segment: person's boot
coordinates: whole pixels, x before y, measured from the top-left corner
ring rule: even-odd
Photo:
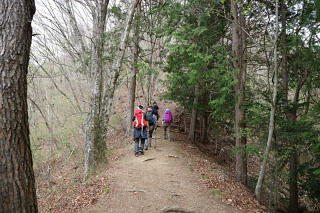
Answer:
[[[149,144],[148,140],[149,140],[148,138],[145,144],[144,150],[148,150]]]
[[[152,139],[153,138],[149,138],[149,144],[148,142],[149,147],[151,147]]]

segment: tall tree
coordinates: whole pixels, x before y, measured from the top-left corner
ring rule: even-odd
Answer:
[[[132,121],[131,120],[133,116],[136,91],[136,76],[138,72],[138,68],[137,64],[139,53],[139,32],[138,19],[140,11],[140,5],[139,3],[137,10],[137,12],[135,22],[132,28],[134,33],[132,41],[133,45],[132,50],[132,63],[131,61],[132,66],[131,68],[129,80],[128,95],[127,119],[126,136],[128,137],[130,134],[130,130],[132,129],[131,125]]]
[[[195,133],[196,129],[197,115],[197,111],[196,106],[198,105],[199,97],[199,85],[195,85],[194,92],[193,106],[191,116],[190,122],[190,126],[188,138],[193,144],[195,141]]]
[[[32,156],[30,146],[27,103],[27,76],[32,33],[31,23],[35,12],[35,5],[33,0],[10,0],[10,1],[0,1],[0,17],[1,21],[0,36],[0,47],[1,51],[0,58],[0,151],[0,212],[38,212]]]
[[[273,135],[274,127],[274,119],[276,107],[277,88],[278,84],[278,57],[277,48],[278,36],[279,24],[278,7],[279,2],[280,1],[276,0],[276,13],[275,17],[276,21],[275,32],[275,36],[273,46],[274,49],[273,62],[274,77],[273,82],[274,82],[273,89],[273,93],[271,106],[270,117],[268,135],[267,143],[266,148],[264,154],[263,163],[262,163],[260,171],[258,180],[256,185],[255,192],[256,199],[261,202],[261,189],[267,162],[269,155]]]
[[[282,25],[281,34],[281,44],[282,62],[281,66],[282,70],[282,83],[283,95],[285,107],[284,113],[287,120],[292,126],[297,120],[297,110],[296,106],[299,97],[299,91],[296,91],[298,94],[296,92],[293,102],[294,102],[290,107],[289,90],[289,76],[288,56],[287,35],[287,4],[285,0],[281,0],[281,21]],[[298,192],[297,160],[298,160],[297,154],[297,150],[294,148],[290,151],[289,168],[289,212],[295,213],[299,211]],[[295,146],[294,141],[293,140],[291,144],[293,148]]]
[[[96,2],[95,9],[95,14],[96,18],[94,20],[93,27],[92,50],[91,62],[89,71],[88,75],[89,83],[89,96],[90,98],[89,111],[85,127],[85,178],[94,172],[97,165],[98,164],[105,161],[106,147],[105,139],[103,135],[104,124],[102,120],[101,114],[103,106],[103,74],[102,61],[104,45],[104,36],[107,11],[109,0],[102,0]]]
[[[235,95],[236,99],[235,110],[235,132],[237,153],[236,156],[236,178],[240,181],[245,185],[247,184],[247,164],[246,147],[247,139],[245,135],[245,130],[246,126],[245,119],[245,110],[243,105],[245,98],[245,89],[247,62],[247,35],[245,31],[246,25],[245,18],[243,14],[243,4],[235,0],[231,0],[232,20],[232,47],[233,67],[237,75],[237,82],[235,86]]]

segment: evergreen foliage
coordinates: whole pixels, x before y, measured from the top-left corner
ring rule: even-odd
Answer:
[[[271,193],[278,193],[279,184],[289,184],[297,176],[298,186],[300,195],[308,195],[310,201],[304,201],[304,205],[313,205],[316,209],[316,204],[319,200],[320,178],[320,171],[319,156],[320,152],[319,133],[319,97],[320,82],[319,69],[320,65],[319,42],[320,3],[314,0],[308,1],[298,0],[294,1],[284,1],[287,7],[286,24],[286,40],[278,40],[280,86],[276,105],[275,128],[273,135],[274,144],[269,162],[269,167],[264,187]],[[232,61],[230,41],[230,1],[198,1],[190,0],[182,2],[171,0],[161,6],[166,20],[162,26],[161,35],[166,38],[166,46],[168,50],[165,69],[167,76],[166,83],[168,90],[164,97],[181,104],[188,113],[195,109],[200,113],[210,112],[209,127],[209,134],[217,138],[223,135],[232,137],[234,133],[234,86],[236,82],[236,74],[231,67]],[[246,99],[243,107],[246,113],[246,128],[240,132],[246,135],[250,142],[246,150],[253,158],[261,157],[257,149],[263,150],[268,133],[268,123],[272,92],[271,84],[273,77],[270,72],[271,68],[270,56],[272,52],[270,37],[275,27],[272,22],[267,22],[267,18],[274,17],[275,10],[274,1],[259,3],[254,1],[249,3],[243,2],[244,14],[249,24],[255,23],[247,27],[250,40],[247,65],[248,69],[246,88]],[[293,152],[297,153],[298,163],[295,173],[289,172],[289,166],[290,157]],[[288,87],[286,92],[284,86],[283,53],[287,54]],[[195,106],[193,101],[195,97],[194,88],[199,86],[200,100],[208,96],[208,102],[200,101]],[[295,115],[294,119],[289,119],[289,115]],[[284,41],[287,49],[282,49]],[[282,181],[287,178],[287,183]],[[276,208],[277,202],[273,202]]]

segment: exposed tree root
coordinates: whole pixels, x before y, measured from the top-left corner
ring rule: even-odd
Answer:
[[[154,158],[148,158],[142,161],[146,162],[144,161],[150,161],[156,159]]]
[[[172,155],[168,155],[168,157],[175,158],[181,158],[178,156]]]
[[[132,189],[134,190],[127,190],[127,192],[135,192],[133,193],[140,192],[144,192],[145,194],[145,191],[143,190],[136,190]]]
[[[161,209],[162,212],[171,212],[186,213],[204,213],[202,212],[197,210],[187,209],[179,207],[169,207]]]

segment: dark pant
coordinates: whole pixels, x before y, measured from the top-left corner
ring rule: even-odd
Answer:
[[[135,148],[135,154],[138,154],[140,150],[142,152],[144,149],[145,139],[144,138],[140,138],[141,140],[140,147],[139,144],[139,138],[136,138],[135,141],[135,145],[134,150]]]
[[[146,142],[146,149],[149,147],[151,147],[152,135],[155,128],[155,125],[154,124],[149,126],[148,138]]]
[[[155,124],[153,124],[149,126],[149,135],[152,139],[152,135],[155,128]]]
[[[170,142],[170,125],[172,124],[168,123],[164,123],[164,139],[168,139]]]

